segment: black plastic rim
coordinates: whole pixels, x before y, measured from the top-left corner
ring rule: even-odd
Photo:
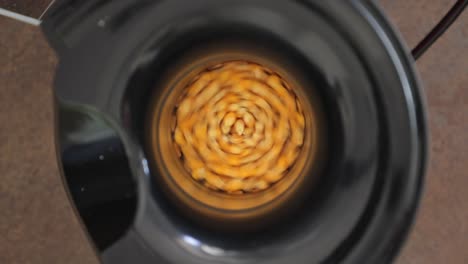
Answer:
[[[200,1],[195,3],[184,1],[124,1],[93,6],[85,20],[70,19],[73,30],[63,38],[66,48],[59,49],[60,63],[56,80],[56,91],[59,104],[94,119],[96,124],[104,124],[123,144],[136,187],[138,201],[135,217],[126,234],[102,252],[104,263],[152,262],[180,263],[387,263],[392,260],[406,236],[418,203],[426,161],[427,138],[422,98],[410,56],[379,10],[369,1],[350,1],[345,3],[329,1]],[[301,205],[301,213],[286,221],[287,225],[258,235],[229,237],[204,230],[185,221],[172,211],[152,181],[142,141],[138,115],[145,107],[141,103],[150,91],[146,87],[157,79],[158,67],[177,54],[189,43],[195,46],[197,37],[214,38],[226,33],[236,36],[255,36],[268,40],[297,62],[321,88],[331,126],[332,151],[326,174],[329,180],[326,191],[320,199],[308,200]],[[67,168],[65,149],[74,143],[67,137],[81,129],[61,126],[62,165]],[[70,190],[69,174],[65,170]],[[83,145],[84,140],[74,144]]]

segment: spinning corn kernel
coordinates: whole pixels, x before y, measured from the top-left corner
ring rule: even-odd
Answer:
[[[231,61],[214,66],[197,75],[187,86],[182,94],[175,113],[176,124],[173,132],[176,145],[187,170],[194,179],[215,190],[236,194],[261,191],[281,180],[294,164],[303,145],[305,124],[302,108],[294,92],[280,76],[258,64],[240,61]]]

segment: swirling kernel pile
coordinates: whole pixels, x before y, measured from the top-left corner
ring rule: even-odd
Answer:
[[[194,77],[184,89],[174,112],[175,124],[173,130],[173,137],[178,155],[192,178],[211,189],[231,194],[239,194],[257,192],[268,188],[285,177],[297,159],[304,143],[305,119],[301,105],[294,91],[280,75],[259,64],[243,61],[229,61],[210,67]]]

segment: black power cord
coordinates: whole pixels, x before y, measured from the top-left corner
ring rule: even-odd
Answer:
[[[452,24],[459,16],[463,11],[468,4],[468,0],[458,0],[447,13],[439,22],[429,33],[425,38],[420,41],[412,51],[412,54],[415,60],[419,59],[427,50]]]

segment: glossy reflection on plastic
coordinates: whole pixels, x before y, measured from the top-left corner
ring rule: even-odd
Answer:
[[[91,236],[99,249],[103,250],[116,241],[126,232],[133,220],[136,207],[136,187],[129,167],[127,158],[121,141],[113,129],[103,120],[93,112],[75,108],[62,106],[59,110],[59,130],[61,159],[65,177],[68,188],[79,213]]]

